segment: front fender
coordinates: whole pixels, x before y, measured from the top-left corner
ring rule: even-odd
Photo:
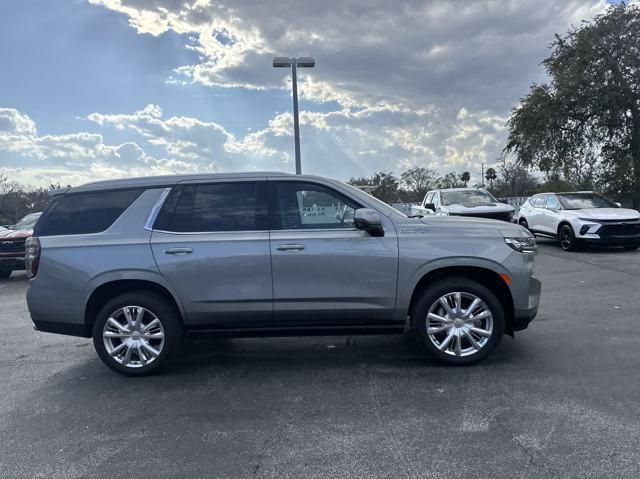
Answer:
[[[485,258],[470,256],[454,256],[428,261],[414,268],[407,275],[407,279],[402,283],[406,286],[398,291],[398,305],[397,318],[402,319],[406,317],[408,313],[411,300],[414,292],[420,280],[429,274],[442,269],[460,267],[485,269],[501,275],[505,274],[510,276],[509,272],[505,266],[499,262]]]

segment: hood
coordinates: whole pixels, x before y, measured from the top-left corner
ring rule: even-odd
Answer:
[[[563,210],[567,214],[576,217],[597,220],[635,220],[640,219],[640,214],[637,210],[622,208],[588,208],[590,209],[568,210]]]
[[[528,236],[532,234],[525,228],[517,224],[504,221],[474,217],[452,216],[445,216],[429,215],[419,219],[422,224],[433,226],[443,226],[451,228],[458,228],[482,230],[497,230],[505,236],[509,237]]]
[[[506,213],[514,211],[513,207],[507,204],[501,203],[492,203],[485,205],[478,206],[459,204],[455,204],[444,206],[444,205],[440,208],[453,214],[477,214]]]
[[[6,230],[0,230],[0,240],[26,239],[32,236],[33,230],[14,230],[8,229]]]

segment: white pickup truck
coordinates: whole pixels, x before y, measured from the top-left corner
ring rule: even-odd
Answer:
[[[514,217],[515,208],[495,199],[490,193],[483,189],[471,188],[452,188],[428,191],[420,206],[412,206],[412,215],[418,215],[465,216],[494,219],[512,222]]]

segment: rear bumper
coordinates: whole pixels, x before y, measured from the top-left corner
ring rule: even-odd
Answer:
[[[44,332],[85,337],[91,337],[91,330],[86,325],[83,317],[77,314],[73,314],[73,310],[69,306],[74,302],[70,300],[65,302],[48,294],[49,288],[40,288],[36,277],[35,281],[30,279],[26,295],[27,305],[32,322],[36,330]],[[55,307],[52,305],[63,305],[59,307]],[[66,315],[63,311],[67,311]]]
[[[518,308],[514,310],[513,327],[513,331],[518,331],[526,329],[531,321],[534,319],[538,312],[541,289],[541,283],[536,277],[530,277],[530,286],[528,306],[525,308]]]
[[[87,330],[86,326],[82,324],[65,323],[45,321],[40,321],[32,319],[34,325],[34,329],[38,331],[59,334],[89,338],[91,335]]]

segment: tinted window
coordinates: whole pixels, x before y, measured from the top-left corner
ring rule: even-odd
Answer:
[[[434,194],[435,193],[431,192],[429,193],[428,193],[425,199],[424,203],[427,204],[432,203],[433,198]]]
[[[73,193],[57,197],[45,211],[36,225],[34,233],[35,236],[45,236],[79,234],[85,234],[101,232],[109,228],[115,221],[134,201],[142,193],[143,189],[128,189],[130,190],[105,191],[86,193]]]
[[[546,204],[546,208],[551,209],[558,210],[560,207],[557,197],[553,196],[548,196],[547,199]]]
[[[266,197],[264,193],[266,186],[264,182],[230,182],[193,185],[187,185],[176,189],[169,196],[154,226],[155,229],[179,232],[213,232],[236,231],[267,230],[267,212]]]
[[[361,206],[336,191],[326,187],[312,183],[292,182],[274,183],[273,189],[274,207],[271,225],[271,229],[310,229],[333,228],[354,228],[354,211]]]

